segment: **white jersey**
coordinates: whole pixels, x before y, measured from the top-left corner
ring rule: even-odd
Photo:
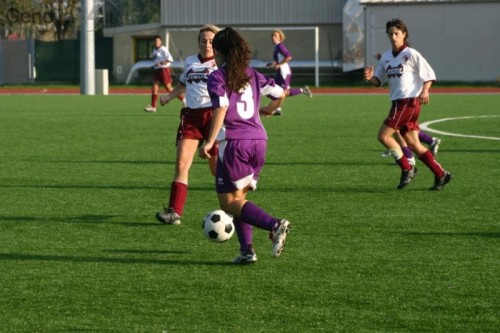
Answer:
[[[208,76],[217,69],[216,63],[214,57],[203,59],[198,55],[192,55],[187,57],[184,64],[184,70],[180,77],[180,81],[186,88],[185,100],[186,106],[192,109],[204,108],[213,106],[208,92],[207,85]]]
[[[162,68],[166,68],[170,67],[171,63],[173,62],[173,58],[166,47],[162,45],[158,48],[154,48],[151,56],[154,60],[155,64],[154,68],[157,69]],[[161,62],[166,62],[167,63],[160,65],[157,64]]]
[[[392,51],[387,51],[382,55],[378,65],[375,70],[374,76],[378,78],[382,85],[387,82],[390,89],[390,99],[393,100],[418,97],[422,90],[424,83],[428,81],[435,81],[436,77],[434,71],[422,55],[417,50],[407,47],[394,57]]]

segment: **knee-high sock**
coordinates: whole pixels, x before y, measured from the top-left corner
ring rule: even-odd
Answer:
[[[169,202],[169,208],[173,208],[176,213],[180,216],[182,216],[185,203],[187,199],[188,185],[180,182],[173,181],[171,184],[171,188]]]
[[[412,158],[413,157],[413,153],[409,147],[402,147],[402,149],[404,156],[408,159]]]
[[[248,200],[243,206],[240,215],[240,219],[245,222],[256,227],[267,230],[271,231],[277,227],[279,220],[267,214],[264,210]]]
[[[289,96],[293,96],[297,95],[302,94],[302,89],[298,88],[292,88],[294,89],[289,89]]]
[[[420,142],[429,145],[432,143],[433,139],[431,136],[424,132],[425,131],[420,130],[418,135],[419,139]]]
[[[426,152],[419,156],[419,159],[433,172],[435,176],[440,178],[444,176],[445,172],[442,166],[437,162],[432,154],[428,149]]]
[[[158,98],[158,94],[152,94],[151,97],[151,106],[154,108],[156,108]]]
[[[253,229],[252,225],[248,224],[244,222],[240,219],[235,217],[233,220],[235,228],[236,233],[240,244],[240,252],[245,253],[249,253],[253,251],[253,238],[252,229]]]

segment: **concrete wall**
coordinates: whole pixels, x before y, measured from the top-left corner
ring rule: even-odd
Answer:
[[[34,58],[33,56],[34,40],[0,40],[0,84],[24,84],[33,82],[34,71],[33,66]]]
[[[408,25],[410,45],[420,51],[435,70],[438,81],[489,82],[500,80],[500,40],[498,36],[500,29],[500,2],[478,2],[441,3],[383,4],[366,4],[365,11],[366,64],[375,64],[374,54],[389,50],[390,45],[385,32],[385,23],[392,18],[399,17]]]

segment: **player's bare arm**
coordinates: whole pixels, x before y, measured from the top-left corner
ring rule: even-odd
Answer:
[[[423,86],[422,91],[419,96],[421,104],[428,104],[430,100],[429,93],[430,88],[433,82],[434,81],[428,81],[423,84]]]
[[[227,106],[223,107],[220,107],[214,110],[208,138],[204,144],[198,149],[198,154],[200,158],[206,159],[211,157],[210,152],[214,145],[218,134],[221,129],[224,122],[225,117],[227,110]]]
[[[380,82],[377,77],[374,77],[373,74],[373,66],[366,66],[364,69],[364,81],[368,83],[375,86],[380,86]]]
[[[173,99],[178,98],[178,96],[180,96],[185,93],[186,89],[186,88],[184,85],[180,84],[178,84],[171,92],[167,94],[160,97],[160,105],[163,106],[167,104]]]
[[[271,100],[266,106],[260,107],[259,112],[262,115],[268,117],[268,116],[272,116],[274,111],[281,106],[286,96],[284,92],[281,97],[275,100]]]

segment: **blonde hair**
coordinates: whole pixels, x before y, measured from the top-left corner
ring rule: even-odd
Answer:
[[[204,32],[210,32],[214,33],[214,35],[221,30],[219,27],[212,24],[205,24],[200,28],[198,37],[198,41],[200,41],[201,35]]]
[[[285,36],[284,32],[282,30],[278,29],[274,30],[273,29],[273,34],[276,33],[279,35],[280,39],[280,41],[284,41],[286,37]]]

